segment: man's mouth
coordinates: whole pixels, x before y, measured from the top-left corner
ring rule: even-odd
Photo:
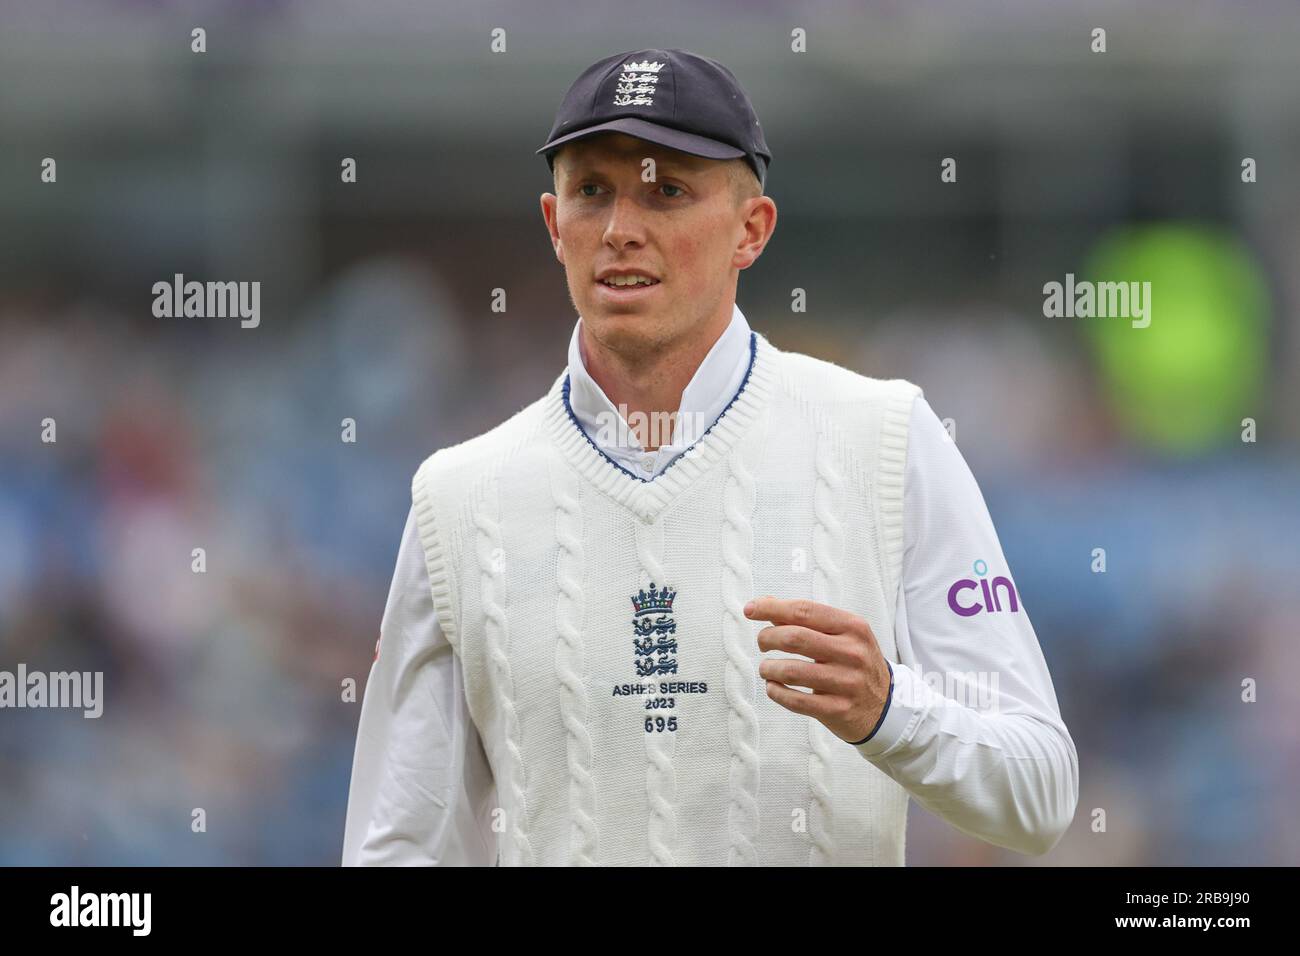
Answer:
[[[628,274],[626,275],[612,275],[597,281],[608,287],[615,288],[626,288],[644,286],[650,286],[659,284],[659,280],[640,274]]]

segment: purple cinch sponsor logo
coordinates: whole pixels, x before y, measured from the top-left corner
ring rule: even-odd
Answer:
[[[952,611],[962,617],[970,617],[983,612],[1001,612],[1005,609],[1012,614],[1019,611],[1017,594],[1013,582],[1005,576],[994,577],[991,581],[986,577],[988,570],[986,562],[976,559],[973,569],[978,580],[967,578],[956,580],[948,590],[948,604]],[[971,591],[981,592],[976,595],[967,595]],[[982,593],[983,604],[978,599]],[[1004,596],[1008,601],[1004,607]]]

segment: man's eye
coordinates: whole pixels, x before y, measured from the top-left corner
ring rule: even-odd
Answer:
[[[596,195],[593,193],[585,191],[589,189],[598,189],[599,187],[594,184],[588,183],[586,184],[582,184],[579,188],[580,193],[584,196],[590,197]]]
[[[665,194],[670,198],[677,198],[677,196],[683,194],[683,190],[679,187],[670,183],[665,183],[660,187],[663,189],[669,189],[678,191],[674,194]]]

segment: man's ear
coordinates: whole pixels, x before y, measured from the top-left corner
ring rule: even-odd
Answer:
[[[563,265],[564,259],[562,244],[558,232],[558,222],[556,214],[558,200],[555,194],[549,193],[543,193],[540,198],[540,206],[542,215],[552,242],[553,248],[558,261]]]
[[[745,201],[750,210],[742,224],[743,235],[733,255],[732,265],[740,270],[747,269],[761,255],[774,231],[777,219],[777,210],[774,202],[764,194]]]

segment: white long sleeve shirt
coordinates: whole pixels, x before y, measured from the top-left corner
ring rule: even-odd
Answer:
[[[1018,595],[985,503],[970,469],[929,404],[920,396],[913,405],[904,484],[904,554],[895,625],[897,653],[890,701],[875,731],[856,747],[861,755],[905,788],[917,802],[961,831],[1000,846],[1035,855],[1054,847],[1073,818],[1078,796],[1077,750],[1059,714],[1054,688],[1030,620]],[[497,804],[491,769],[467,705],[458,661],[437,622],[422,548],[413,514],[408,515],[360,716],[344,839],[343,865],[491,865],[498,860],[492,814]],[[739,309],[684,391],[672,442],[648,453],[627,430],[601,429],[617,411],[586,370],[576,324],[569,348],[570,402],[579,423],[600,449],[624,467],[651,476],[659,475],[723,409],[744,374],[749,358],[749,325]]]

